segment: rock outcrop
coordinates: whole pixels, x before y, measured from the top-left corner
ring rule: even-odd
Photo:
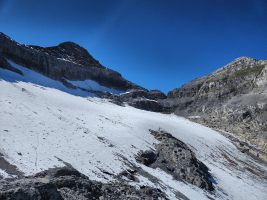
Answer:
[[[6,59],[1,53],[0,51],[0,68],[6,69],[12,71],[21,75],[23,75],[23,73],[19,70],[11,66]]]
[[[21,199],[26,200],[60,200],[89,199],[96,199],[103,200],[107,199],[112,200],[123,200],[127,199],[132,200],[138,199],[161,200],[167,199],[164,193],[157,189],[146,186],[141,186],[138,190],[136,187],[117,182],[111,183],[102,183],[91,180],[71,167],[64,167],[60,168],[56,168],[47,170],[33,176],[27,177],[20,179],[0,180],[0,200],[17,200]]]
[[[157,100],[164,99],[166,99],[166,95],[160,91],[158,90],[153,90],[147,91],[149,90],[132,89],[127,92],[120,95],[118,97],[122,102],[126,102],[130,105],[136,108],[149,111],[158,112],[163,112],[164,110],[163,106],[157,102]]]
[[[128,91],[126,92],[128,93],[121,94],[120,97],[123,101],[128,101],[130,99],[140,98],[144,98],[152,100],[166,99],[168,97],[165,94],[158,90],[152,90],[138,89],[133,89]]]
[[[174,137],[170,134],[162,130],[156,131],[150,130],[151,134],[160,142],[155,145],[155,151],[150,150],[141,152],[137,158],[137,161],[147,166],[154,168],[159,168],[172,175],[176,180],[184,181],[197,186],[203,189],[210,191],[214,190],[212,183],[212,178],[206,165],[197,159],[195,155],[186,144]]]
[[[124,105],[125,103],[136,108],[149,111],[158,112],[165,112],[165,108],[157,101],[165,99],[168,97],[165,94],[158,90],[149,90],[151,91],[144,89],[131,89],[124,93],[117,95],[108,94],[104,94],[102,97],[106,98],[111,99],[112,102],[117,104],[120,105]]]
[[[266,160],[267,146],[267,60],[258,60],[242,57],[221,68],[209,75],[202,77],[168,93],[168,98],[162,102],[163,105],[172,109],[177,115],[181,115],[187,117],[192,120],[216,129],[220,129],[233,134],[232,136],[238,139],[239,143],[248,145],[238,145],[242,148],[249,148],[253,154]]]

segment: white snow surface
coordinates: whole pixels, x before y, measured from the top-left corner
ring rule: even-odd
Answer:
[[[164,190],[170,199],[177,199],[174,192],[178,191],[190,199],[207,199],[211,197],[216,199],[259,200],[267,200],[267,184],[265,180],[245,169],[247,163],[266,172],[266,167],[257,163],[241,152],[225,137],[211,129],[172,114],[164,114],[145,111],[126,106],[122,107],[111,103],[106,100],[88,96],[84,91],[69,89],[59,82],[50,79],[30,70],[11,63],[23,71],[24,76],[0,68],[0,153],[4,155],[5,159],[27,175],[30,175],[55,166],[64,166],[63,161],[69,163],[75,168],[92,179],[103,182],[114,181],[112,177],[102,172],[103,170],[113,174],[117,174],[128,168],[122,156],[152,175],[158,178],[160,182],[152,182],[146,177],[139,175],[139,183],[129,181],[129,184],[137,186],[148,185]],[[153,144],[159,142],[149,133],[149,129],[157,130],[162,129],[168,132],[188,145],[195,153],[198,159],[207,165],[215,181],[215,192],[211,193],[206,192],[190,184],[174,180],[172,176],[159,169],[150,168],[136,162],[135,157],[140,150],[146,150],[153,148]],[[233,166],[222,154],[226,154],[239,165]],[[8,175],[0,169],[0,175]]]
[[[0,169],[0,177],[7,178],[11,178],[11,177],[8,173],[7,174],[5,170]]]

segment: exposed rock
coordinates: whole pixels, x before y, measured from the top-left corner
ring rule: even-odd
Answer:
[[[12,71],[21,75],[23,75],[23,73],[19,70],[13,67],[9,64],[5,58],[5,57],[2,56],[1,51],[0,53],[0,68],[6,69]]]
[[[128,90],[127,93],[124,93],[120,95],[120,98],[121,100],[126,102],[132,99],[141,98],[145,98],[151,100],[156,100],[163,99],[167,98],[165,94],[158,90],[150,90],[150,91],[143,89],[130,89],[132,90]]]
[[[168,99],[160,102],[166,107],[170,107],[177,115],[181,115],[189,118],[192,120],[216,129],[220,129],[234,134],[239,140],[244,141],[259,149],[260,154],[259,157],[266,160],[267,146],[267,60],[258,60],[242,57],[221,68],[209,75],[202,77],[168,93]]]
[[[14,165],[10,163],[5,159],[3,154],[0,153],[0,169],[4,171],[11,176],[15,176],[21,178],[19,177],[23,177],[24,174]],[[0,178],[1,180],[1,176]]]
[[[138,180],[135,175],[137,174],[137,170],[128,169],[123,171],[118,175],[118,178],[122,177],[122,176],[128,179],[129,180],[138,182]]]
[[[150,130],[151,134],[161,142],[155,145],[155,151],[148,151],[140,152],[139,156],[135,159],[141,163],[147,166],[155,168],[159,168],[172,175],[176,179],[190,183],[199,187],[210,191],[214,190],[212,183],[212,178],[206,165],[197,159],[194,153],[189,148],[186,144],[174,137],[170,134],[161,130],[157,131]]]
[[[166,99],[167,97],[164,93],[159,90],[150,90],[147,94],[147,96],[145,96],[149,99],[156,100],[162,99]]]
[[[138,99],[134,99],[128,102],[129,104],[130,105],[136,108],[149,111],[158,112],[162,112],[163,110],[163,108],[157,101],[143,98],[136,98]]]
[[[76,170],[70,167],[65,167],[61,168],[56,168],[48,170],[32,176],[21,179],[5,180],[0,180],[0,200],[16,200],[20,199],[27,200],[60,200],[89,199],[94,199],[123,200],[127,199],[132,200],[138,199],[157,200],[162,200],[167,199],[163,192],[158,189],[155,189],[147,186],[143,186],[138,189],[136,187],[124,184],[118,182],[114,183],[102,183],[90,180]]]
[[[57,46],[44,48],[45,47],[35,46],[31,45],[30,48],[31,47],[38,50],[58,58],[69,61],[73,63],[79,64],[83,66],[90,67],[95,66],[93,67],[105,68],[96,60],[89,54],[87,50],[80,46],[72,42],[66,42],[62,43]]]
[[[102,95],[101,96],[101,97],[111,99],[111,102],[115,103],[115,104],[123,106],[125,103],[136,108],[149,111],[158,112],[163,112],[165,111],[163,106],[156,100],[161,100],[166,98],[165,94],[158,90],[153,90],[149,91],[144,89],[131,89],[124,93],[117,95],[106,93]]]
[[[126,101],[126,102],[130,100],[131,99],[142,98],[146,98],[146,96],[148,92],[147,90],[139,89],[131,89],[133,90],[128,90],[127,92],[120,95],[119,95],[121,100]]]

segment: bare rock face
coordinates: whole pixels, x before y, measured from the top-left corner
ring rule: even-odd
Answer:
[[[194,121],[201,123],[210,127],[223,130],[233,134],[233,136],[246,143],[251,147],[258,149],[256,155],[266,160],[267,146],[267,60],[258,60],[242,57],[221,68],[209,75],[202,77],[168,93],[168,99],[162,102],[163,105],[168,106],[178,115],[181,115],[189,118]]]
[[[132,90],[128,90],[127,93],[124,93],[120,95],[120,98],[124,101],[128,101],[129,99],[144,98],[152,100],[166,99],[167,97],[164,93],[158,90],[149,90],[151,91],[144,89],[130,89]]]
[[[29,46],[18,43],[2,33],[0,33],[0,51],[3,57],[10,59],[19,64],[43,74],[51,78],[58,80],[65,78],[71,80],[83,80],[90,79],[96,81],[102,85],[113,88],[124,90],[136,88],[141,88],[141,87],[124,79],[118,72],[114,71],[103,66],[88,53],[85,49],[74,43],[70,42],[66,42],[54,47],[50,47],[46,48],[35,46]]]
[[[207,167],[202,162],[198,160],[193,152],[189,148],[186,144],[179,140],[175,138],[170,134],[166,132],[161,130],[157,131],[150,130],[151,134],[161,142],[155,145],[155,151],[147,151],[141,152],[137,159],[141,163],[147,166],[154,168],[159,168],[172,175],[176,179],[180,181],[184,181],[190,183],[199,187],[206,190],[210,191],[214,190],[212,183],[212,178]]]
[[[158,90],[149,90],[151,91],[144,89],[131,89],[126,92],[119,95],[109,95],[105,94],[103,97],[111,99],[112,101],[113,102],[119,105],[123,105],[125,103],[129,104],[129,105],[139,109],[156,112],[163,112],[165,111],[163,106],[157,101],[162,100],[167,98],[167,97],[164,93]]]
[[[163,192],[158,189],[155,189],[147,186],[143,186],[138,189],[136,187],[117,182],[115,183],[101,183],[96,181],[92,181],[76,170],[70,167],[64,167],[60,168],[56,168],[47,170],[30,177],[20,179],[6,180],[0,180],[0,199],[3,200],[56,200],[93,199],[102,200],[106,199],[113,200],[122,200],[126,199],[133,200],[137,199],[162,200],[167,199]]]
[[[0,51],[0,68],[6,69],[12,71],[21,75],[23,75],[23,73],[19,70],[13,67],[8,63],[6,59],[1,53]]]
[[[167,97],[164,93],[159,90],[150,90],[147,95],[147,98],[150,99],[155,100],[166,99]]]
[[[166,99],[166,95],[160,91],[158,90],[153,90],[147,91],[149,90],[131,89],[133,90],[130,90],[126,93],[119,95],[119,99],[124,102],[126,102],[130,105],[136,108],[149,111],[158,112],[163,112],[164,110],[162,105],[157,102],[157,100],[164,99]]]
[[[161,104],[160,105],[157,101],[143,98],[135,98],[137,99],[133,99],[127,103],[130,103],[128,104],[136,108],[149,111],[158,112],[163,112],[164,109]]]
[[[94,67],[105,68],[98,62],[100,61],[95,60],[92,55],[90,55],[88,51],[82,47],[72,42],[63,42],[57,46],[44,48],[44,47],[37,46],[31,45],[30,47],[48,54],[60,59],[69,61],[70,62],[82,65],[83,66],[90,67]]]

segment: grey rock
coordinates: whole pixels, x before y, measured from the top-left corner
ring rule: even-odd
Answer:
[[[166,98],[165,94],[158,90],[154,90],[136,89],[131,89],[124,93],[123,93],[119,95],[115,95],[107,93],[101,95],[101,97],[110,99],[115,104],[123,106],[123,105],[127,104],[136,108],[149,111],[158,112],[163,112],[165,111],[163,106],[158,101]]]
[[[128,102],[129,104],[130,105],[136,108],[149,111],[158,112],[163,112],[163,108],[157,101],[143,98],[138,98],[134,99]]]
[[[71,167],[65,167],[61,168],[56,168],[47,170],[37,174],[34,176],[27,177],[20,179],[0,180],[0,200],[55,200],[94,199],[117,200],[122,200],[126,199],[133,200],[137,199],[152,200],[162,200],[167,199],[164,193],[157,189],[146,186],[141,186],[138,190],[136,187],[117,182],[111,183],[102,183],[90,180],[90,179]]]
[[[92,55],[90,55],[88,51],[79,45],[72,42],[64,42],[56,46],[50,47],[46,47],[46,48],[38,46],[31,45],[28,47],[31,47],[37,50],[61,59],[69,61],[73,63],[79,64],[83,66],[89,67],[93,67],[105,68],[98,62],[100,61],[95,60]]]
[[[144,89],[130,89],[132,90],[128,90],[127,93],[124,93],[120,95],[120,98],[121,100],[126,102],[130,100],[131,99],[141,98],[145,98],[150,100],[154,100],[165,99],[168,97],[165,94],[158,90],[149,90],[151,91]]]
[[[20,178],[21,177],[23,177],[24,173],[19,170],[16,166],[10,163],[5,159],[4,155],[0,153],[0,169],[4,171],[8,174],[14,176],[16,176]],[[0,178],[1,180],[1,176]]]
[[[9,64],[5,58],[1,53],[0,51],[0,68],[6,69],[19,74],[22,75],[24,74],[19,70],[13,67]]]
[[[161,143],[155,144],[155,151],[143,151],[136,157],[137,161],[147,166],[154,168],[159,168],[172,175],[176,179],[180,181],[184,181],[191,184],[195,185],[203,189],[210,191],[214,190],[212,182],[212,178],[206,165],[197,159],[195,155],[186,144],[174,137],[170,134],[162,130],[156,131],[150,130],[151,134]]]
[[[164,93],[159,90],[150,90],[147,95],[148,100],[149,99],[156,100],[162,99],[166,99],[167,97]]]

